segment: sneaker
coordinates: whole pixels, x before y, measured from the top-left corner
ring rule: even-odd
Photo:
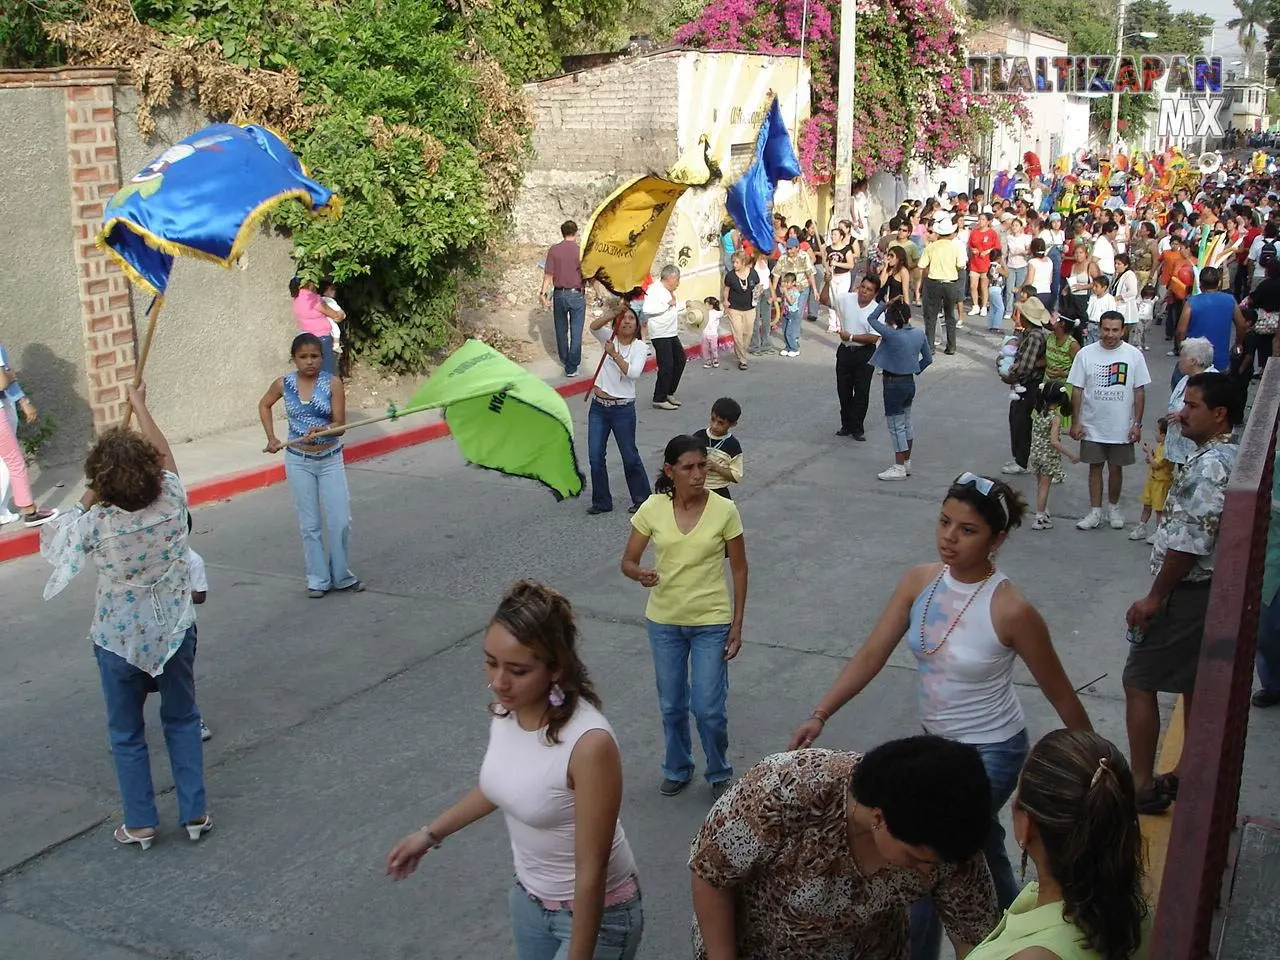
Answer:
[[[667,398],[667,402],[671,403],[678,407],[682,405],[682,401],[674,394],[669,394]]]
[[[703,369],[712,369],[714,365],[710,360],[703,363]]]
[[[60,511],[57,509],[47,509],[35,508],[32,512],[21,515],[25,527],[30,528],[36,528],[54,519],[58,516]]]
[[[965,328],[964,321],[963,319],[958,318],[955,326],[957,330],[961,330]]]
[[[1156,534],[1154,530],[1145,538],[1145,543],[1149,545],[1154,545],[1156,540]]]
[[[1050,516],[1046,513],[1037,513],[1031,526],[1031,530],[1046,530],[1053,529],[1054,525]]]
[[[941,336],[935,336],[933,343],[933,347],[937,347],[941,345]]]
[[[571,371],[566,369],[564,373],[564,376],[569,379],[573,379],[578,377],[580,373],[576,369]]]
[[[1029,468],[1020,465],[1015,461],[1011,461],[1004,465],[1001,469],[1002,474],[1009,475],[1025,475],[1030,473]]]
[[[1138,813],[1148,815],[1156,815],[1165,813],[1169,808],[1172,802],[1168,796],[1153,786],[1144,790],[1137,792],[1136,797]]]
[[[968,312],[967,316],[975,316],[979,315],[980,311],[979,305],[974,304]],[[956,325],[959,326],[959,321]]]
[[[1168,350],[1165,356],[1171,358],[1179,356],[1177,352],[1173,350]]]
[[[679,410],[678,406],[669,400],[665,400],[660,402],[655,402],[651,405],[656,409],[669,410]]]
[[[987,307],[982,307],[980,311],[979,315],[983,317],[988,317],[989,312]]]
[[[209,741],[213,736],[212,732],[202,719],[200,725],[201,741]]]
[[[720,361],[717,359],[712,361],[711,366],[714,368],[720,368]]]
[[[904,465],[900,464],[896,464],[883,471],[878,474],[878,479],[885,481],[897,481],[907,479],[908,474]]]
[[[1148,529],[1146,521],[1140,521],[1127,536],[1129,540],[1134,541],[1145,540],[1148,535]]]
[[[1123,515],[1118,505],[1110,505],[1108,509],[1108,520],[1109,526],[1113,529],[1120,530],[1124,528],[1125,522]]]
[[[731,786],[731,780],[726,779],[712,784],[711,787],[711,796],[713,804],[719,801],[722,796],[727,792]]]
[[[322,598],[326,596],[326,591],[321,589],[309,588],[307,591],[308,598],[317,599]]]
[[[1253,706],[1261,708],[1268,708],[1280,704],[1280,692],[1276,692],[1260,689],[1252,694],[1250,702]]]
[[[366,588],[362,581],[357,579],[352,583],[346,586],[337,588],[338,592],[357,593],[365,592]]]
[[[1103,524],[1101,508],[1092,508],[1085,516],[1077,522],[1076,527],[1080,530],[1090,530],[1099,528]]]
[[[912,462],[909,458],[903,465],[907,476],[912,476]]]
[[[691,782],[687,780],[683,781],[664,779],[659,786],[660,793],[666,797],[674,797],[684,790]]]

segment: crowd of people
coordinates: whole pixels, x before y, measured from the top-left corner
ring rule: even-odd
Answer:
[[[1163,813],[1177,797],[1180,770],[1157,771],[1158,692],[1193,696],[1219,526],[1252,374],[1273,353],[1280,300],[1280,184],[1248,176],[1204,183],[1162,212],[1117,204],[1066,217],[1041,215],[1030,201],[945,196],[903,206],[874,241],[856,192],[853,220],[833,224],[827,236],[778,220],[775,254],[764,256],[726,229],[721,299],[741,371],[783,330],[782,357],[798,356],[802,324],[826,318],[835,337],[840,436],[863,441],[876,370],[895,458],[881,480],[911,478],[915,381],[942,354],[955,355],[964,317],[983,317],[1000,378],[1009,386],[1010,476],[1036,476],[1034,510],[1011,481],[966,471],[952,481],[938,509],[934,555],[904,570],[879,619],[788,742],[734,779],[729,733],[729,665],[741,649],[750,575],[743,522],[731,490],[745,478],[740,403],[721,396],[701,429],[671,438],[652,484],[636,447],[636,387],[651,350],[657,359],[653,407],[677,411],[685,354],[676,323],[679,268],[665,266],[641,298],[602,302],[589,328],[604,350],[588,399],[592,515],[613,510],[605,457],[610,434],[621,452],[632,517],[619,572],[648,592],[645,610],[663,747],[655,785],[664,798],[679,795],[698,779],[690,719],[698,734],[711,806],[688,855],[696,958],[937,960],[943,931],[969,960],[1123,960],[1143,956],[1150,927],[1139,813]],[[387,855],[387,874],[403,880],[452,835],[493,812],[503,812],[515,861],[509,914],[519,960],[611,960],[636,957],[645,925],[640,875],[621,821],[623,756],[585,662],[570,600],[539,582],[519,581],[504,595],[481,641],[493,720],[476,785]],[[202,772],[205,728],[195,697],[196,614],[206,584],[188,543],[191,515],[172,452],[139,387],[128,390],[139,428],[104,431],[86,459],[87,490],[72,512],[42,517],[42,553],[54,567],[46,599],[91,564],[99,574],[90,634],[101,677],[111,747],[125,813],[114,839],[148,850],[159,826],[142,715],[147,694],[157,692],[183,829],[193,842],[213,828]],[[1130,646],[1123,676],[1129,754],[1097,734],[1059,659],[1046,621],[997,563],[1002,547],[1020,527],[1051,530],[1050,489],[1067,478],[1062,460],[1087,463],[1090,506],[1078,529],[1122,528],[1121,485],[1140,448],[1148,474],[1132,539],[1150,542],[1151,589],[1125,611]],[[348,565],[349,503],[341,450],[346,400],[338,364],[344,315],[328,288],[295,283],[294,369],[271,383],[258,406],[270,454],[282,451],[302,537],[308,597],[365,589]],[[902,640],[915,661],[920,734],[854,750],[816,747],[831,716],[875,681]],[[542,297],[553,309],[565,375],[577,375],[587,304],[572,222],[548,257]],[[1280,534],[1267,553],[1256,706],[1280,705]],[[1178,363],[1164,416],[1146,433],[1150,377],[1145,355],[1161,333]],[[1021,660],[1063,726],[1034,742],[1013,677]],[[1020,872],[1009,857],[1002,813],[1010,804]],[[272,409],[283,399],[289,438],[277,438]],[[14,495],[23,514],[37,509],[15,474]]]

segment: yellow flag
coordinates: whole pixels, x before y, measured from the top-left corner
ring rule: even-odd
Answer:
[[[690,185],[651,175],[634,178],[612,194],[596,212],[587,227],[581,255],[581,269],[584,277],[597,280],[616,294],[626,294],[638,288],[650,272],[669,220],[677,202]]]

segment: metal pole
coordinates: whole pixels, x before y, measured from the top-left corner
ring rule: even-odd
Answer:
[[[1108,146],[1113,153],[1116,149],[1118,138],[1118,120],[1119,94],[1115,87],[1114,78],[1112,83],[1111,110]],[[1126,0],[1120,0],[1116,39],[1117,74],[1119,66],[1119,59],[1122,55],[1126,9]]]
[[[856,15],[856,0],[841,0],[836,145],[836,164],[833,203],[833,216],[835,220],[849,217],[851,209],[852,173],[852,142],[855,99]]]
[[[1214,53],[1216,38],[1213,28],[1211,28],[1209,54],[1210,61]],[[1202,155],[1207,149],[1207,135],[1202,135],[1201,139],[1200,152]],[[1206,103],[1210,102],[1206,96]],[[1228,105],[1228,111],[1231,109]]]

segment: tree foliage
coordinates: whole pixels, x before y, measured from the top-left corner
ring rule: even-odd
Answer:
[[[478,42],[485,30],[468,16],[472,5],[433,0],[133,0],[86,0],[82,19],[49,26],[77,63],[130,63],[134,82],[143,93],[142,127],[181,90],[194,94],[203,113],[234,122],[263,122],[287,135],[312,175],[342,196],[344,213],[336,220],[312,219],[294,204],[277,208],[276,223],[291,231],[300,274],[309,280],[331,275],[341,286],[356,352],[397,371],[421,369],[452,338],[459,273],[475,267],[489,239],[501,230],[519,185],[532,124],[528,100]],[[475,13],[495,16],[507,0],[493,0]],[[572,11],[573,0],[557,4]]]
[[[972,94],[962,45],[962,23],[946,0],[886,0],[859,7],[857,22],[857,87],[853,141],[854,176],[900,170],[913,159],[932,165],[944,165],[969,150],[996,122],[1020,120],[1025,114],[1019,98]],[[811,115],[800,134],[800,157],[807,179],[818,184],[832,179],[835,162],[836,103],[839,60],[839,0],[716,0],[709,0],[697,19],[676,31],[675,41],[712,49],[796,54],[803,38],[811,70]]]

